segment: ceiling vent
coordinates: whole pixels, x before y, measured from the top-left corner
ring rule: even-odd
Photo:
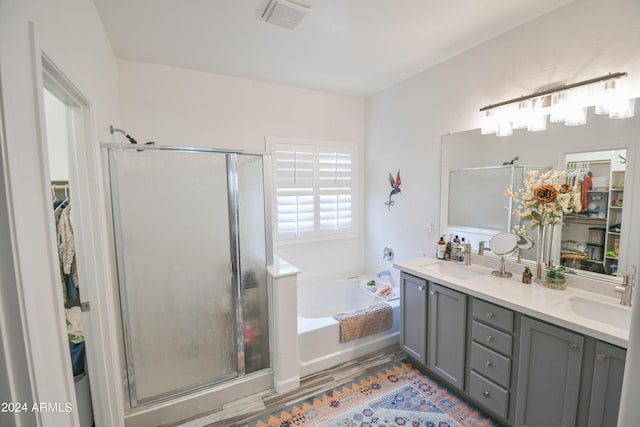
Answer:
[[[305,16],[310,11],[310,7],[297,1],[285,0],[270,0],[262,16],[263,20],[269,23],[291,29],[295,29]]]

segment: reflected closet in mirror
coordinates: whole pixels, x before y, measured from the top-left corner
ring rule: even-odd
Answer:
[[[618,272],[618,262],[621,255],[620,250],[624,234],[623,218],[625,177],[627,160],[627,149],[565,154],[565,166],[569,186],[577,186],[581,194],[582,212],[565,215],[563,222],[560,249],[560,263],[568,267],[587,271],[615,276]]]

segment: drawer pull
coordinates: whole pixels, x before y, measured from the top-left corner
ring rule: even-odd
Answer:
[[[431,292],[430,290],[430,295],[433,295],[431,296],[438,294],[438,291],[434,290],[432,290]]]
[[[602,362],[606,361],[607,357],[607,355],[603,353],[601,353],[596,355],[596,359],[598,362]]]
[[[492,319],[494,317],[494,313],[492,312],[488,312],[487,311],[486,316],[488,319]]]
[[[485,338],[485,339],[487,342],[491,342],[493,340],[493,336],[491,335],[487,335]]]
[[[425,286],[420,286],[417,288],[421,291],[423,291],[425,288]]]
[[[492,365],[491,361],[488,360],[484,362],[484,363],[486,367],[490,367]]]
[[[489,391],[485,391],[487,390],[483,391],[482,395],[486,398],[488,398],[490,395]]]
[[[573,351],[577,351],[578,347],[578,345],[574,343],[570,343],[569,346],[570,350]]]

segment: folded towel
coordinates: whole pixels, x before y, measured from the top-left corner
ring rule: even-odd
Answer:
[[[393,313],[392,307],[386,303],[377,303],[363,309],[337,314],[332,317],[340,322],[340,342],[347,342],[352,340],[381,332],[392,327]]]
[[[85,341],[81,307],[75,306],[68,309],[66,309],[66,320],[68,335],[68,340],[73,343],[77,344]]]

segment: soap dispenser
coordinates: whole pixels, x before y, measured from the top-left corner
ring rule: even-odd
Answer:
[[[446,244],[444,240],[444,236],[442,236],[438,242],[437,245],[436,258],[444,260],[445,258],[446,248]]]

